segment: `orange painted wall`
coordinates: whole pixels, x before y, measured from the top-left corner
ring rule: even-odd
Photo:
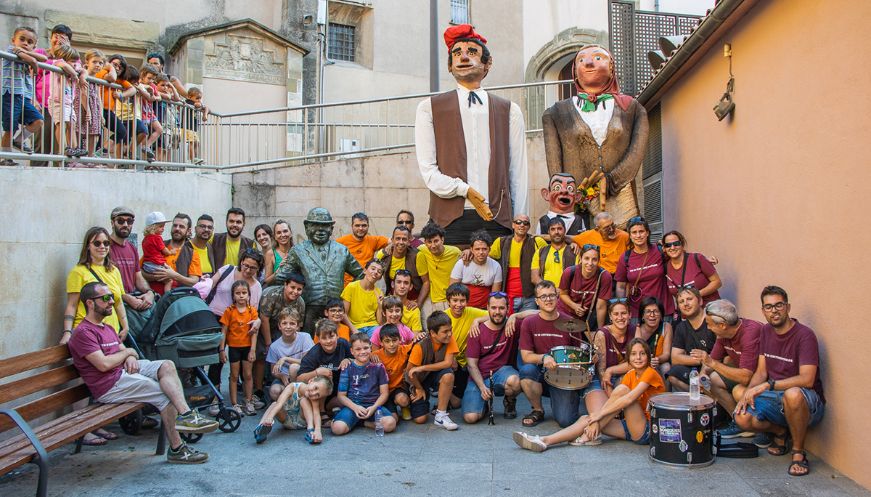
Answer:
[[[870,272],[867,258],[871,240],[871,112],[871,39],[868,35],[871,2],[840,0],[762,1],[694,68],[662,99],[665,230],[677,228],[687,236],[691,250],[719,256],[725,297],[735,301],[742,315],[762,321],[759,294],[765,284],[782,285],[790,295],[793,316],[814,329],[821,341],[822,373],[828,403],[824,422],[810,433],[809,449],[863,486],[871,488],[871,472],[866,468],[871,438],[867,420],[871,414],[871,383],[866,372],[871,360],[865,350],[871,343],[868,327]],[[728,80],[728,61],[722,56],[722,42],[732,43],[736,110],[733,119],[718,122],[712,111]]]

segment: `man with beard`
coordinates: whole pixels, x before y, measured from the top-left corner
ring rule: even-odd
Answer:
[[[416,301],[424,285],[423,281],[417,269],[417,258],[418,250],[410,246],[412,236],[410,228],[403,224],[397,224],[393,231],[389,247],[380,250],[375,254],[375,258],[381,261],[385,269],[383,278],[387,295],[394,294],[393,280],[399,270],[406,270],[410,273],[412,281],[412,287],[407,294],[408,299]],[[429,281],[426,285],[428,293]]]
[[[220,266],[216,264],[212,245],[209,243],[212,237],[214,230],[214,220],[209,214],[203,214],[198,218],[195,230],[195,235],[191,242],[194,253],[196,253],[199,259],[201,268],[203,275],[212,275]]]
[[[128,240],[131,233],[135,219],[133,210],[119,205],[111,213],[112,234],[110,236],[110,258],[120,271],[124,288],[123,302],[129,308],[140,312],[148,309],[153,305],[155,294],[141,273],[139,263],[139,255],[135,245]]]
[[[203,273],[200,264],[199,256],[189,241],[191,230],[191,218],[187,214],[177,213],[173,219],[171,231],[169,240],[164,241],[165,246],[173,251],[172,255],[166,257],[166,262],[169,268],[163,269],[158,269],[152,273],[143,273],[144,278],[149,281],[153,291],[162,294],[164,289],[163,282],[170,280],[174,282],[173,287],[184,286],[190,287],[198,282]]]
[[[462,398],[463,420],[472,425],[484,417],[486,404],[494,396],[503,395],[503,415],[505,419],[516,419],[516,397],[521,392],[519,372],[513,367],[517,352],[517,344],[516,335],[508,336],[505,332],[508,304],[507,295],[502,292],[495,292],[490,294],[487,305],[489,319],[478,325],[478,333],[468,338],[465,351],[469,380]]]
[[[571,174],[560,172],[552,175],[550,181],[549,188],[541,188],[541,194],[543,199],[548,202],[549,208],[548,212],[540,218],[535,233],[537,235],[543,235],[548,233],[549,221],[555,218],[559,219],[563,222],[566,235],[574,236],[588,229],[591,225],[588,212],[584,211],[583,215],[576,215],[575,207],[583,197],[583,189],[584,185],[578,186],[575,179]]]
[[[542,274],[542,279],[550,281],[558,288],[564,271],[570,267],[576,264],[577,257],[575,251],[567,244],[565,226],[563,222],[559,217],[548,219],[547,230],[550,240],[550,244],[539,249],[539,264]]]
[[[702,298],[698,289],[689,286],[678,289],[677,298],[677,303],[683,319],[676,327],[672,347],[671,358],[672,366],[668,374],[668,379],[674,391],[689,391],[689,375],[693,369],[702,371],[701,351],[710,354],[716,342],[716,335],[707,328],[705,309],[701,306]]]
[[[226,226],[227,232],[223,233],[215,234],[211,243],[214,253],[214,260],[220,267],[226,265],[238,266],[239,262],[239,256],[248,249],[253,247],[253,240],[242,235],[245,223],[245,212],[240,208],[234,207],[228,210],[226,217]]]
[[[496,239],[490,249],[489,256],[501,264],[503,287],[509,298],[509,314],[536,308],[534,286],[541,281],[540,259],[537,254],[547,243],[544,239],[530,235],[529,230],[531,225],[529,217],[525,214],[519,214],[513,217],[513,235],[505,236]],[[464,260],[468,258],[464,255]]]
[[[351,254],[357,261],[361,267],[368,263],[375,255],[378,250],[383,248],[388,245],[389,241],[386,237],[368,234],[370,225],[368,216],[363,212],[358,212],[352,215],[351,224],[352,233],[340,237],[335,241],[346,246]],[[353,280],[346,274],[345,281],[345,286]]]

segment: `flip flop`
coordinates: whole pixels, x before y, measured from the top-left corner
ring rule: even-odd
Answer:
[[[305,439],[308,443],[313,445],[315,444],[319,444],[322,442],[320,441],[315,441],[313,437],[314,431],[314,429],[307,429],[306,432]]]

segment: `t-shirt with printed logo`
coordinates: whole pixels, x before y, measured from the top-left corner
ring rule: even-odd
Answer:
[[[575,346],[581,341],[583,341],[583,336],[581,332],[571,334],[558,330],[555,326],[556,321],[548,321],[542,318],[539,313],[524,319],[520,327],[519,349],[524,350],[531,351],[537,354],[542,354],[550,351],[553,347],[570,345]],[[567,320],[571,318],[567,314],[560,312],[558,320]]]
[[[356,404],[364,407],[368,407],[374,404],[380,395],[380,386],[389,384],[387,372],[382,364],[376,364],[369,362],[363,365],[359,365],[353,360],[348,367],[341,372],[338,389],[339,392],[346,392],[349,399]]]
[[[334,351],[330,353],[325,352],[320,343],[312,347],[306,354],[301,361],[298,375],[314,371],[320,367],[322,367],[332,371],[334,390],[338,384],[340,373],[339,365],[345,358],[351,358],[350,347],[348,341],[338,337],[336,347]]]
[[[618,262],[615,275],[615,281],[627,284],[627,294],[631,299],[630,311],[633,318],[638,317],[640,301],[647,297],[656,297],[659,302],[663,303],[666,315],[671,315],[674,311],[674,302],[668,293],[665,276],[666,270],[662,254],[655,246],[650,245],[647,252],[643,254],[636,253],[634,250],[628,251],[628,265],[626,259],[627,253],[623,254]],[[633,293],[631,287],[638,287]]]
[[[101,372],[85,357],[90,354],[99,350],[106,356],[117,353],[121,350],[120,341],[116,331],[109,324],[96,324],[84,319],[73,331],[68,346],[75,367],[90,391],[93,399],[99,399],[113,387],[121,376],[123,364],[118,365],[107,371]]]
[[[572,301],[579,304],[588,309],[592,309],[593,305],[592,301],[596,292],[597,282],[599,290],[597,298],[606,301],[610,299],[612,294],[612,275],[605,270],[602,270],[600,279],[598,268],[591,278],[584,278],[580,265],[565,269],[563,273],[558,286],[560,293],[566,292]],[[557,301],[559,310],[570,315],[575,313],[570,309],[560,299]]]
[[[766,363],[766,368],[769,378],[776,380],[784,379],[798,375],[800,366],[807,365],[813,365],[817,367],[813,388],[825,404],[825,399],[820,374],[819,347],[817,338],[810,328],[793,319],[794,325],[789,331],[782,335],[778,335],[772,326],[767,324],[762,328],[760,340],[760,354],[764,355]]]
[[[731,338],[717,338],[713,349],[710,354],[713,359],[721,361],[728,355],[731,359],[731,366],[737,367],[751,371],[755,371],[758,363],[760,335],[763,326],[760,322],[750,319],[742,318],[741,323],[735,336]]]
[[[500,333],[500,330],[493,330],[483,324],[479,324],[479,336],[469,336],[466,346],[466,359],[479,359],[478,367],[484,380],[489,378],[491,373],[506,365],[513,365],[516,356],[517,344],[516,336],[508,337],[504,332]],[[499,342],[495,343],[498,337]]]

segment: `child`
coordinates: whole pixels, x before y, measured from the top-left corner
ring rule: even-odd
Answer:
[[[428,398],[431,389],[436,388],[438,392],[437,408],[434,424],[450,431],[456,430],[459,426],[451,420],[447,411],[453,388],[454,378],[452,364],[459,349],[452,336],[451,319],[444,311],[435,311],[427,319],[428,336],[424,336],[411,350],[405,374],[409,388],[411,404],[411,415],[415,423],[422,424],[426,422],[430,409]]]
[[[208,111],[202,103],[203,94],[199,88],[193,87],[187,90],[187,98],[185,103],[194,107],[193,109],[186,109],[182,124],[185,129],[185,138],[188,143],[188,149],[189,159],[195,164],[201,164],[205,161],[199,157],[199,136],[198,132],[201,119],[206,119],[208,116]]]
[[[349,433],[358,424],[362,422],[366,427],[374,428],[377,412],[381,414],[381,422],[385,434],[391,432],[396,428],[396,419],[384,405],[388,398],[389,388],[388,376],[384,366],[370,361],[371,349],[369,338],[365,333],[360,332],[351,336],[351,352],[354,358],[353,362],[341,372],[338,390],[338,398],[343,407],[335,416],[331,425],[331,430],[334,435],[343,435]]]
[[[248,415],[257,415],[252,400],[253,387],[252,376],[252,365],[256,355],[256,333],[250,333],[250,322],[258,318],[257,310],[249,304],[250,287],[245,280],[236,280],[231,287],[234,305],[227,308],[220,320],[222,327],[223,338],[220,347],[220,359],[222,363],[228,362],[224,346],[229,346],[229,359],[230,365],[229,388],[230,399],[237,413]],[[244,406],[237,403],[237,394],[240,363],[241,364],[245,402]]]
[[[140,69],[140,84],[137,86],[141,96],[142,106],[142,122],[147,132],[147,137],[144,143],[143,151],[148,158],[149,156],[148,152],[151,152],[149,161],[154,160],[155,156],[151,147],[163,133],[163,129],[160,122],[157,118],[155,108],[159,103],[161,99],[156,84],[156,79],[159,73],[154,67],[146,64]]]
[[[101,102],[100,86],[94,83],[88,83],[87,102],[85,109],[84,119],[88,156],[93,157],[95,153],[96,144],[101,135],[102,127]],[[92,49],[85,52],[85,68],[89,76],[96,78],[98,73],[102,70],[105,63],[105,56],[100,50]]]
[[[353,281],[346,286],[341,294],[344,304],[345,311],[352,325],[361,332],[365,332],[370,338],[378,323],[377,316],[378,305],[384,294],[376,285],[383,273],[383,263],[377,259],[372,259],[366,263],[362,279]]]
[[[163,213],[159,212],[151,212],[146,218],[147,225],[145,229],[142,244],[143,253],[141,270],[150,274],[159,270],[168,269],[169,267],[166,262],[166,257],[174,254],[175,250],[166,247],[162,238],[162,234],[166,223],[168,222]],[[173,282],[170,278],[164,284],[162,295],[171,291]]]
[[[385,324],[376,328],[372,335],[372,345],[378,350],[382,345],[380,339],[380,332],[383,327],[389,325],[395,325],[398,331],[401,340],[401,344],[411,344],[415,339],[416,335],[409,327],[402,323],[403,311],[403,303],[398,297],[392,296],[388,296],[381,301],[381,311],[379,314],[384,316]]]
[[[38,70],[37,62],[47,61],[46,57],[35,52],[37,37],[36,31],[29,27],[17,27],[13,33],[10,46],[5,50],[18,56],[18,61],[2,59],[2,100],[0,112],[3,134],[0,143],[4,150],[8,150],[12,142],[12,136],[22,124],[21,136],[16,142],[16,147],[22,150],[26,148],[25,141],[42,127],[43,117],[33,104],[31,99],[34,91],[34,82],[31,70]],[[10,159],[4,159],[0,165],[15,165],[16,163]]]
[[[327,319],[319,319],[315,325],[315,334],[319,339],[319,343],[310,349],[302,359],[296,381],[306,382],[316,376],[323,376],[331,378],[334,387],[327,397],[319,401],[319,413],[340,405],[336,398],[340,372],[349,364],[351,355],[349,341],[338,337],[336,323]]]
[[[325,307],[324,316],[328,319],[337,324],[337,333],[339,337],[344,339],[349,342],[352,334],[357,332],[356,328],[352,329],[344,323],[345,319],[345,313],[343,301],[338,298],[329,298]],[[317,334],[314,335],[314,343],[317,344],[319,340]]]
[[[148,132],[141,120],[142,113],[141,100],[138,96],[143,91],[139,86],[140,73],[134,66],[127,66],[123,74],[118,77],[117,83],[125,88],[121,93],[121,99],[117,106],[117,117],[123,124],[123,128],[128,134],[122,139],[129,144],[129,158],[135,158],[136,145],[140,145],[145,142]],[[153,152],[150,157],[147,151],[143,150],[147,160],[154,160]]]
[[[279,313],[277,317],[281,337],[273,342],[270,346],[265,361],[271,364],[272,375],[276,378],[270,388],[270,397],[276,401],[286,385],[296,380],[300,366],[301,360],[314,345],[311,336],[305,333],[298,333],[301,322],[301,316],[296,309],[285,307]]]
[[[311,444],[319,444],[323,438],[321,430],[321,419],[318,407],[321,399],[327,396],[333,389],[332,379],[322,376],[315,376],[306,383],[300,382],[289,383],[283,390],[277,400],[269,406],[254,432],[256,443],[261,444],[266,441],[267,436],[271,431],[276,416],[286,429],[293,430],[306,426],[306,432],[305,439]]]
[[[163,134],[157,141],[159,159],[163,161],[172,161],[171,152],[177,149],[179,141],[179,127],[177,107],[176,103],[181,101],[167,74],[160,73],[155,79],[161,100],[156,106],[155,113],[163,128]]]
[[[387,371],[389,383],[388,399],[385,405],[395,417],[396,407],[401,408],[403,420],[411,420],[410,399],[403,375],[408,359],[412,344],[401,344],[401,335],[397,324],[384,324],[376,333],[380,333],[382,347],[374,352]]]

